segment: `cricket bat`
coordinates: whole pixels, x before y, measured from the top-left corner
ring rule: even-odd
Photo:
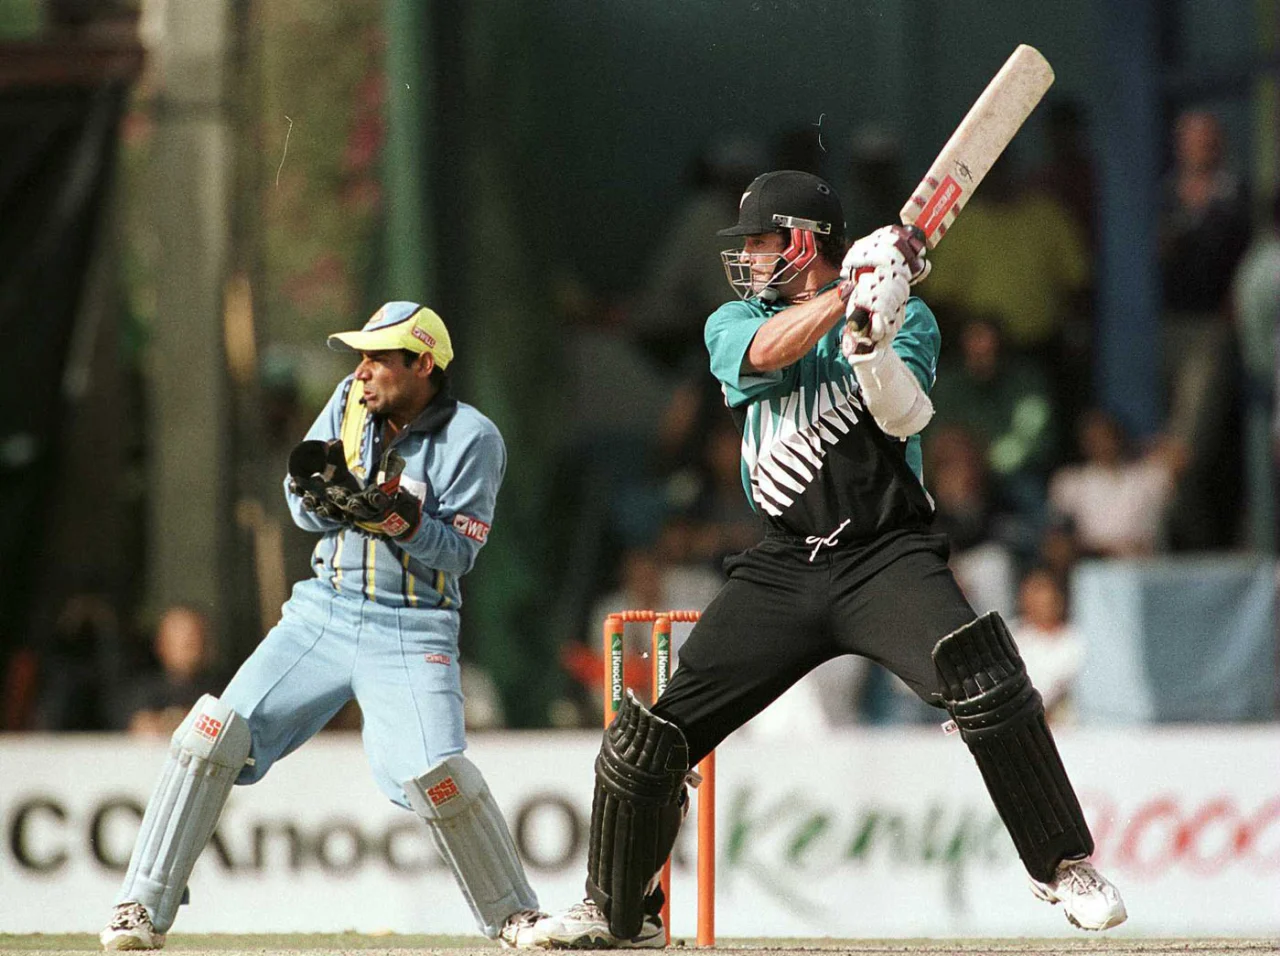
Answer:
[[[1024,43],[1018,46],[979,97],[940,152],[900,213],[902,224],[918,227],[930,249],[936,247],[973,193],[1053,82],[1055,73],[1040,51]]]
[[[917,231],[929,249],[936,247],[982,180],[1054,81],[1054,71],[1041,53],[1028,44],[1018,46],[984,90],[940,152],[900,213],[901,222]],[[866,328],[870,321],[870,314],[858,307],[848,318],[856,329]]]

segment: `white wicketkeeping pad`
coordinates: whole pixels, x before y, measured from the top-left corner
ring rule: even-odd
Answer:
[[[420,776],[407,781],[404,786],[411,805],[428,826],[435,843],[449,865],[485,936],[496,939],[506,919],[516,911],[539,908],[537,898],[527,879],[508,827],[479,769],[462,754],[449,756]]]
[[[203,695],[175,732],[161,776],[150,798],[117,902],[141,902],[149,911],[156,931],[165,934],[172,924],[196,859],[210,839],[234,781],[250,756],[251,736],[247,723],[228,706],[211,695]]]

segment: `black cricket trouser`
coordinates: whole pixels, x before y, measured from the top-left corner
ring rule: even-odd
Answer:
[[[687,738],[692,766],[816,666],[842,654],[857,654],[885,666],[930,705],[942,706],[932,652],[938,640],[976,618],[947,565],[949,546],[945,535],[914,531],[894,533],[868,546],[819,547],[795,537],[769,536],[759,545],[725,561],[729,579],[704,612],[679,652],[679,665],[653,712],[678,724]]]

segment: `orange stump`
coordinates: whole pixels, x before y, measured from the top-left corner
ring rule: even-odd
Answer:
[[[679,610],[660,612],[649,610],[625,610],[608,615],[604,623],[603,644],[604,663],[603,692],[603,715],[606,729],[619,711],[625,691],[623,675],[625,624],[633,622],[652,623],[650,652],[652,672],[651,698],[655,703],[666,688],[671,670],[671,622],[696,622],[701,614],[697,611]],[[696,876],[697,900],[697,945],[710,947],[715,945],[715,756],[713,751],[700,762],[697,769],[702,778],[697,795],[697,853]],[[667,944],[671,941],[670,901],[671,897],[671,866],[669,858],[663,866],[661,882],[665,900],[662,912]]]

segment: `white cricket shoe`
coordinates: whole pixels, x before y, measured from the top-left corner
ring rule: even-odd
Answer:
[[[1127,914],[1124,904],[1117,889],[1086,860],[1064,860],[1059,864],[1055,880],[1046,884],[1030,878],[1032,891],[1039,898],[1053,904],[1061,903],[1068,921],[1081,929],[1095,931],[1111,928],[1125,921]]]
[[[531,938],[532,929],[539,920],[549,915],[538,910],[526,909],[517,911],[506,919],[500,931],[498,939],[502,947],[507,949],[530,948],[534,945]]]
[[[126,902],[116,906],[108,926],[98,935],[104,950],[157,950],[164,947],[166,936],[155,931],[150,915],[142,904],[135,902]]]
[[[666,944],[665,928],[659,917],[646,915],[639,934],[630,940],[615,936],[610,930],[608,921],[600,908],[594,901],[587,899],[558,914],[547,916],[537,921],[530,933],[528,945],[544,949],[609,949],[664,948]]]

